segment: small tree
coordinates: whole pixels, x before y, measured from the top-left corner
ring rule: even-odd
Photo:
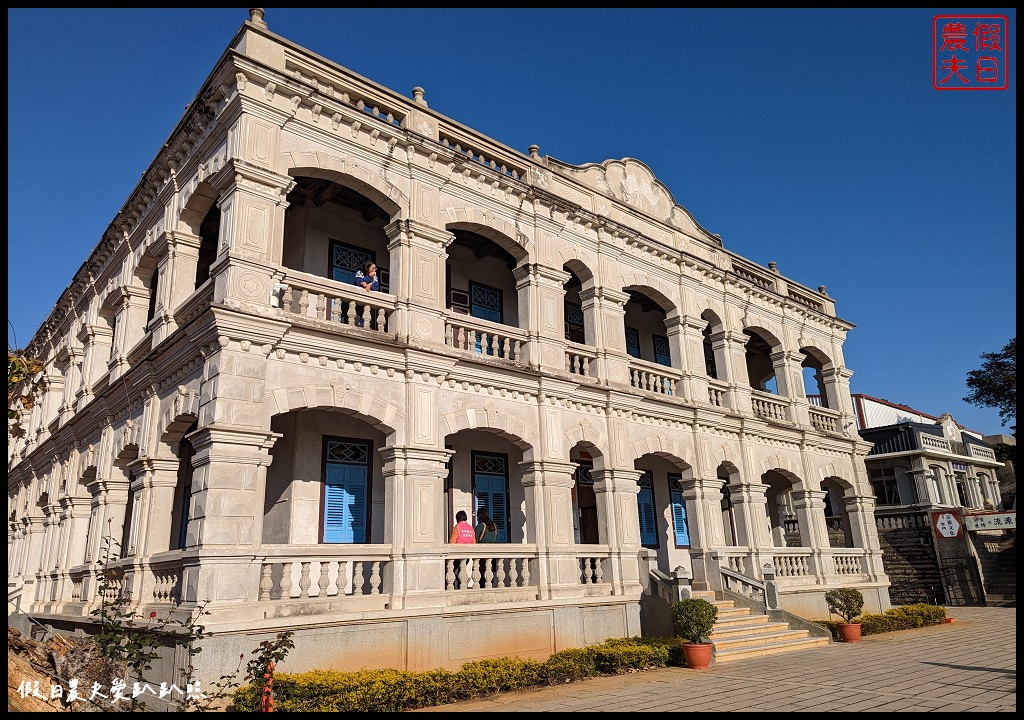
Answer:
[[[672,604],[673,621],[676,634],[691,643],[704,644],[708,642],[707,638],[713,630],[717,620],[718,612],[718,607],[705,600],[697,598],[688,598]]]
[[[840,588],[826,592],[825,598],[829,611],[843,618],[847,624],[853,623],[863,610],[864,600],[862,593],[854,588]]]
[[[29,355],[22,349],[9,349],[8,362],[9,379],[8,390],[8,426],[9,438],[24,437],[25,431],[21,421],[22,410],[31,410],[38,398],[45,388],[45,381],[40,375],[44,367],[43,361]]]
[[[966,383],[970,393],[962,399],[966,402],[983,407],[997,408],[1003,425],[1016,417],[1016,338],[1012,337],[998,353],[984,353],[979,356],[985,361],[979,369],[968,372]]]

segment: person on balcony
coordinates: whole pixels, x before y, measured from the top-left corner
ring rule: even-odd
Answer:
[[[468,517],[465,511],[461,510],[456,513],[456,524],[452,529],[449,542],[455,544],[475,544],[475,532],[473,526],[468,523]],[[454,589],[460,589],[463,583],[463,574],[462,565],[463,561],[460,559],[455,559],[453,568],[455,576],[454,585]]]
[[[364,267],[364,269],[356,272],[354,280],[354,284],[358,285],[368,292],[381,290],[376,266],[374,262],[368,262]]]

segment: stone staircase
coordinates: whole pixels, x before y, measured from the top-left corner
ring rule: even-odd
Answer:
[[[986,605],[991,606],[1016,607],[1016,576],[1017,568],[1016,561],[1015,530],[1006,532],[1004,537],[994,548],[995,552],[989,560],[985,569],[985,589]]]
[[[831,640],[827,637],[814,637],[807,630],[791,629],[788,623],[771,620],[768,615],[756,614],[748,607],[738,607],[733,600],[716,600],[714,591],[693,591],[693,597],[704,599],[717,606],[719,611],[716,625],[709,639],[714,646],[714,660],[716,664],[749,658],[796,651],[828,645]]]

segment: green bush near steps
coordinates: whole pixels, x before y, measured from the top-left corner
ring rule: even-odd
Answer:
[[[859,621],[861,625],[861,635],[865,636],[900,630],[918,628],[938,624],[946,617],[946,607],[920,603],[890,609],[880,614],[864,614],[860,616]],[[832,634],[834,640],[839,640],[837,627],[840,622],[831,620],[816,620],[815,623],[829,629]]]
[[[356,672],[314,671],[298,674],[279,673],[274,676],[275,712],[337,712],[341,711],[394,712],[449,703],[504,691],[573,682],[596,676],[617,674],[683,663],[676,638],[617,638],[597,645],[560,651],[542,662],[514,657],[467,662],[458,671],[438,670],[414,672],[391,669],[361,670]],[[237,690],[233,697],[234,710],[246,712],[259,711],[259,697],[252,685]]]

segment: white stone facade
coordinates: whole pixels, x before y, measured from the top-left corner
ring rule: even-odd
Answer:
[[[212,667],[283,628],[298,630],[289,668],[452,667],[468,659],[506,654],[543,657],[552,651],[640,631],[639,604],[650,566],[690,569],[697,588],[722,589],[724,569],[758,579],[765,564],[775,565],[785,609],[812,619],[828,615],[821,596],[829,587],[857,586],[874,612],[889,605],[864,458],[870,446],[857,437],[841,345],[851,325],[836,316],[833,299],[732,254],[694,221],[641,161],[626,159],[573,167],[531,150],[526,156],[430,110],[419,88],[409,100],[275,35],[258,19],[245,23],[157,158],[29,346],[46,361],[47,395],[25,418],[28,436],[9,445],[9,563],[12,594],[21,610],[58,623],[81,622],[96,603],[97,572],[109,546],[108,571],[143,611],[185,612],[208,599],[215,651],[200,657]],[[488,501],[501,518],[505,542],[470,547],[447,544],[455,513]],[[386,271],[386,292],[366,292],[346,280],[356,261],[369,258]],[[830,547],[823,505],[828,492],[841,500],[848,547]],[[801,376],[813,367],[824,406],[811,406]],[[332,491],[345,496],[342,521],[323,509]]]

